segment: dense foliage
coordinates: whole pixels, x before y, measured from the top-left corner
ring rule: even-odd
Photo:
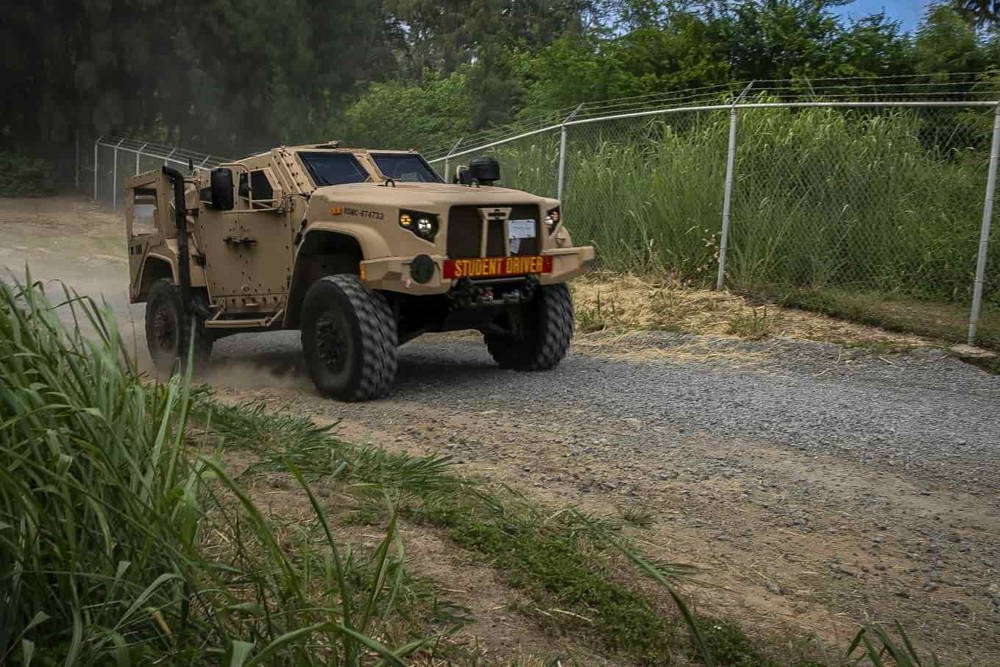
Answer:
[[[437,145],[462,133],[591,100],[752,79],[837,77],[982,70],[1000,62],[996,28],[996,2],[957,0],[932,6],[912,36],[881,13],[845,23],[833,11],[843,0],[501,0],[461,3],[438,0],[245,0],[180,0],[166,4],[137,0],[84,0],[76,3],[16,3],[7,8],[0,29],[5,100],[0,110],[0,149],[68,154],[75,135],[132,134],[230,155],[279,142],[331,137],[399,146]]]
[[[14,153],[0,152],[0,196],[6,197],[40,195],[49,194],[53,191],[53,182],[52,165],[44,159]]]

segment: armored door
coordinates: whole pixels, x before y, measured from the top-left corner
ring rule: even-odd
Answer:
[[[288,213],[280,207],[281,193],[269,168],[247,170],[238,171],[234,209],[229,211],[207,211],[199,225],[199,250],[203,258],[209,292],[214,302],[223,301],[227,312],[274,312],[283,306],[290,282],[292,263],[292,236]]]

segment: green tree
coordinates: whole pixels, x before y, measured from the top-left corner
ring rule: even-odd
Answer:
[[[402,149],[434,147],[452,142],[471,130],[471,117],[468,111],[472,107],[467,74],[459,71],[443,78],[429,72],[421,82],[394,81],[369,84],[360,96],[347,108],[342,121],[335,121],[326,133],[330,136],[343,139],[355,145],[376,145],[381,147]]]
[[[843,36],[843,26],[829,8],[843,3],[838,0],[762,0],[755,2],[736,3],[726,7],[723,16],[729,31],[728,40],[733,73],[739,78],[758,79],[789,79],[803,77],[837,76],[839,61],[835,56]]]
[[[699,87],[729,81],[731,67],[726,20],[706,20],[691,12],[678,12],[673,14],[662,28],[640,28],[613,41],[610,51],[631,77],[632,89],[629,94],[639,94]]]
[[[950,5],[940,4],[931,7],[918,28],[914,45],[914,66],[917,72],[931,74],[949,72],[975,72],[987,66],[986,55],[982,45],[978,40],[974,26],[957,10]]]
[[[983,26],[983,25],[1000,23],[1000,0],[955,0],[954,7],[967,16],[971,17],[977,25]]]
[[[861,19],[852,24],[838,39],[831,55],[835,63],[836,75],[842,77],[860,77],[910,74],[914,70],[912,47],[910,40],[905,34],[901,33],[899,23],[888,19],[884,13],[878,13]]]
[[[846,26],[829,10],[837,2],[806,0],[763,0],[756,2],[702,4],[693,8],[667,7],[661,15],[643,19],[646,24],[618,35],[593,34],[586,38],[563,38],[527,57],[522,68],[526,87],[527,113],[568,107],[578,102],[715,85],[732,81],[861,76],[908,73],[913,70],[911,42],[885,14],[875,14]]]
[[[632,75],[625,71],[624,66],[610,50],[610,42],[591,36],[583,37],[566,35],[533,54],[524,54],[518,63],[519,75],[525,86],[525,105],[521,112],[525,115],[562,109],[584,102],[613,98],[631,94],[635,88]]]

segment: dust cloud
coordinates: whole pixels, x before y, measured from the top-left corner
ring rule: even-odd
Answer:
[[[144,304],[130,304],[128,298],[128,259],[123,216],[79,196],[57,196],[42,198],[0,198],[0,277],[24,282],[28,278],[42,285],[53,304],[65,301],[63,286],[110,309],[117,322],[127,349],[143,372],[156,375],[146,349],[144,329]],[[219,388],[236,389],[274,388],[310,390],[311,385],[302,365],[297,332],[276,332],[267,334],[235,335],[217,341],[211,369],[199,379]],[[71,325],[73,318],[69,308],[62,308],[59,313],[64,322]]]

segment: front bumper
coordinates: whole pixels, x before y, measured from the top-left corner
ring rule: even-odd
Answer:
[[[432,278],[427,282],[419,283],[412,278],[410,268],[413,257],[390,257],[361,261],[361,281],[370,288],[416,295],[431,295],[448,293],[457,281],[443,277],[443,264],[447,257],[439,255],[431,255],[435,268]],[[544,250],[541,255],[552,257],[553,264],[551,273],[535,275],[539,283],[544,285],[561,283],[583,272],[587,264],[594,259],[595,254],[592,245]]]

